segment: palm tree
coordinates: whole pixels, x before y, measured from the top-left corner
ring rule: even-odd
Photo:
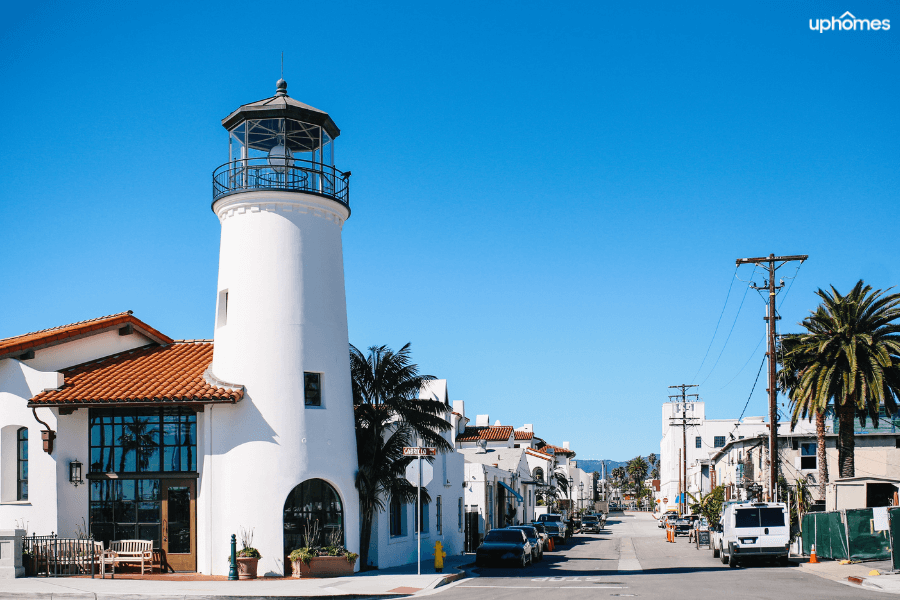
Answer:
[[[814,414],[816,422],[817,456],[819,498],[824,500],[828,481],[828,474],[826,448],[826,416],[828,408],[828,399],[809,395],[804,396],[804,391],[800,386],[801,372],[808,367],[808,355],[803,353],[804,347],[798,334],[781,335],[778,354],[782,366],[778,374],[778,384],[780,391],[788,396],[792,406],[791,430],[793,431],[800,418],[811,418]]]
[[[795,411],[806,417],[823,411],[830,401],[834,404],[839,425],[838,448],[840,477],[855,476],[854,453],[854,418],[858,416],[863,427],[869,417],[878,424],[879,407],[883,405],[890,416],[897,412],[897,400],[900,393],[900,326],[894,322],[900,315],[900,294],[885,295],[884,290],[874,290],[860,280],[847,295],[842,295],[832,286],[830,292],[819,289],[816,293],[823,301],[802,323],[808,333],[800,334],[795,352],[803,356],[796,358],[797,381],[791,396]]]
[[[650,469],[650,479],[659,479],[659,457],[654,453],[648,454],[647,461]]]
[[[366,356],[351,344],[350,359],[359,469],[356,480],[362,515],[360,538],[361,566],[366,567],[374,513],[383,511],[392,498],[404,503],[415,501],[418,489],[406,479],[406,468],[414,458],[403,456],[403,447],[417,445],[417,437],[425,446],[436,447],[439,452],[450,452],[455,447],[440,434],[452,427],[444,417],[452,409],[443,401],[418,398],[421,388],[434,376],[418,374],[418,365],[412,363],[410,357],[410,344],[406,343],[397,353],[384,346],[370,347]],[[423,502],[428,500],[428,494],[423,487]]]
[[[638,456],[628,462],[626,470],[632,481],[639,496],[643,488],[643,483],[646,478],[649,467],[647,462],[642,456]]]

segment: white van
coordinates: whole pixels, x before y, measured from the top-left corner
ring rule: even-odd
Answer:
[[[782,566],[788,563],[790,536],[788,509],[784,503],[754,502],[729,504],[723,509],[718,551],[722,563],[736,568],[740,562],[754,558],[775,558]]]

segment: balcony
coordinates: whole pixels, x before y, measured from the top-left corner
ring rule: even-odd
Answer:
[[[266,157],[258,157],[233,161],[220,166],[213,172],[213,202],[230,194],[254,191],[281,191],[296,192],[319,195],[335,200],[349,209],[349,172],[344,173],[331,166],[298,159],[279,160],[273,161]]]

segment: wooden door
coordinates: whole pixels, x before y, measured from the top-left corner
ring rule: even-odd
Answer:
[[[162,537],[161,546],[166,562],[174,571],[196,571],[196,481],[192,479],[173,479],[171,480],[162,480]]]

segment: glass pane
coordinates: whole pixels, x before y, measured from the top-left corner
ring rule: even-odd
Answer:
[[[126,501],[119,501],[114,504],[115,520],[120,523],[134,523],[136,520],[136,511],[134,502]]]
[[[138,466],[138,470],[142,472],[151,471],[160,471],[160,455],[159,448],[154,446],[143,446],[138,449],[136,454]]]
[[[140,539],[136,537],[136,531],[135,524],[116,523],[114,526],[115,537],[112,539],[119,540]]]
[[[156,501],[160,500],[160,480],[139,480],[139,484],[138,499],[142,501]]]
[[[102,472],[103,466],[102,457],[102,450],[99,448],[91,448],[90,455],[89,472]]]
[[[90,518],[92,522],[112,522],[114,518],[113,504],[105,502],[92,502],[90,510]]]
[[[114,539],[114,535],[115,529],[113,523],[103,523],[91,522],[90,529],[95,541],[102,541],[104,544],[104,548],[108,549],[110,547],[109,542]]]
[[[158,523],[160,520],[160,504],[157,502],[141,502],[137,504],[137,521],[145,523]]]
[[[760,508],[760,527],[781,527],[785,526],[785,518],[784,511],[780,508]]]
[[[137,527],[137,539],[153,541],[153,548],[160,549],[160,524],[139,524]]]
[[[168,487],[168,553],[191,553],[190,509],[190,489],[186,487]]]
[[[741,509],[736,511],[735,522],[735,528],[742,528],[759,527],[759,510],[755,508],[751,509]]]
[[[123,500],[132,501],[137,499],[136,493],[137,481],[135,480],[123,480],[119,482],[119,498]]]

